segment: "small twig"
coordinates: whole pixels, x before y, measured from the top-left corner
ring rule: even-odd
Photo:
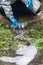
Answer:
[[[31,20],[29,21],[25,28],[26,29],[28,29],[28,27],[32,26],[37,23],[38,23],[43,20],[43,18],[36,18],[38,19]]]
[[[30,20],[28,24],[30,25],[31,23],[32,25],[37,23],[38,22],[43,20],[43,18],[37,18],[39,19]]]

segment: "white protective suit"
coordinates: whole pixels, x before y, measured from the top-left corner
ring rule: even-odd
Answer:
[[[17,1],[15,0],[0,0],[0,9],[2,7],[3,8],[5,13],[8,18],[13,17],[14,17],[13,14],[11,4],[13,4],[13,3]],[[25,4],[25,0],[21,0],[24,2]]]
[[[14,17],[13,14],[11,4],[13,4],[13,3],[17,1],[15,0],[0,0],[0,7],[2,7],[3,8],[5,13],[8,18],[13,17]],[[33,6],[36,6],[34,5],[37,4],[38,8],[41,6],[38,6],[39,3],[36,3],[34,2],[37,1],[36,2],[40,0],[33,0],[32,0],[35,4],[33,4]],[[26,0],[21,0],[24,4],[26,4]],[[33,7],[35,11],[36,7],[35,7]],[[32,10],[34,13],[33,9]],[[18,0],[18,1],[19,1],[19,0]]]

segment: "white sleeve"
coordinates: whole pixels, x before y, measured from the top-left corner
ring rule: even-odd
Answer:
[[[13,14],[11,4],[11,2],[9,1],[4,0],[4,3],[2,0],[2,8],[4,9],[5,13],[8,18],[13,17],[14,17]]]

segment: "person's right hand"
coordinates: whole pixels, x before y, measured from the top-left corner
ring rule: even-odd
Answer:
[[[17,29],[19,26],[18,25],[18,21],[13,17],[14,18],[10,18],[10,20],[13,26],[14,25]]]

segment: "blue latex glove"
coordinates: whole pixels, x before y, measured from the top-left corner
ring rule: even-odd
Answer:
[[[26,0],[26,7],[28,8],[32,7],[32,0]]]
[[[17,28],[18,28],[18,21],[13,17],[14,18],[10,18],[11,23]]]

